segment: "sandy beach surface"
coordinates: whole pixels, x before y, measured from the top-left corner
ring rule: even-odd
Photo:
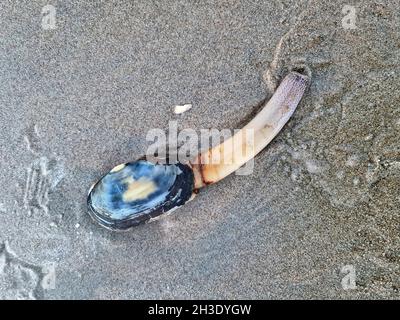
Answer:
[[[398,0],[342,1],[280,1],[274,0],[208,1],[25,1],[1,0],[0,8],[0,299],[132,299],[151,298],[174,299],[222,299],[399,298],[400,282],[400,4]],[[145,153],[147,147],[146,134],[152,128],[168,129],[169,121],[177,121],[179,129],[240,128],[257,113],[263,101],[270,98],[282,77],[294,68],[303,67],[312,77],[311,85],[293,117],[272,143],[255,158],[253,174],[244,176],[233,175],[201,191],[195,199],[168,216],[125,233],[112,233],[96,225],[87,214],[86,198],[89,187],[115,165],[133,160]],[[181,114],[174,114],[174,106],[191,104],[191,109]]]

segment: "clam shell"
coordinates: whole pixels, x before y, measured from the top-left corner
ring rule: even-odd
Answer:
[[[175,164],[158,164],[143,160],[138,160],[134,162],[118,165],[107,174],[94,185],[89,192],[88,199],[88,204],[89,212],[93,219],[106,228],[113,230],[126,230],[137,225],[145,222],[184,204],[192,197],[194,186],[194,178],[192,169],[187,165],[179,163]]]

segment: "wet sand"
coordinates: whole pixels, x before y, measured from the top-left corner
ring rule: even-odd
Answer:
[[[345,29],[342,24],[344,1],[205,1],[200,2],[170,1],[164,5],[143,1],[69,1],[56,4],[55,29],[43,28],[41,11],[46,1],[10,1],[0,2],[0,186],[0,298],[46,299],[235,298],[249,299],[322,298],[398,298],[400,285],[400,198],[400,89],[400,9],[398,1],[359,1],[356,5],[356,29]],[[167,129],[170,121],[177,121],[179,128],[240,128],[258,111],[262,102],[270,97],[282,77],[290,70],[300,66],[312,75],[310,88],[291,120],[271,144],[256,157],[253,175],[231,176],[203,190],[194,200],[167,217],[122,234],[109,233],[91,221],[86,210],[86,194],[91,184],[117,164],[133,160],[147,151],[146,133],[153,128]],[[182,114],[174,114],[173,106],[191,104],[193,108]]]

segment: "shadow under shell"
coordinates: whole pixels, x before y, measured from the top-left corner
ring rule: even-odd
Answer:
[[[89,212],[93,219],[106,228],[113,230],[125,230],[158,216],[184,204],[192,197],[194,186],[194,178],[192,169],[187,165],[179,163],[175,164],[157,164],[144,160],[137,160],[137,161],[117,166],[96,183],[90,191],[88,197],[88,204]]]

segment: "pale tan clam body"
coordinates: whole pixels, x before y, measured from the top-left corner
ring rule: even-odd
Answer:
[[[200,154],[191,161],[195,177],[195,188],[197,189],[209,184],[217,182],[235,171],[265,148],[279,132],[292,115],[301,99],[308,85],[309,77],[296,72],[291,72],[284,78],[272,97],[254,119],[233,136],[222,143]],[[251,135],[253,135],[252,139],[246,139]]]

